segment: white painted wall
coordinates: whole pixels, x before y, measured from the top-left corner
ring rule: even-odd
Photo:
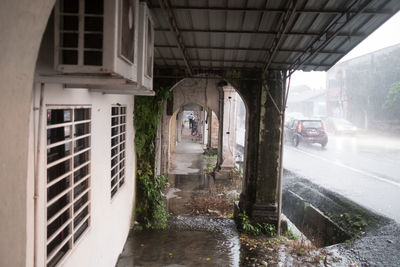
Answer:
[[[78,243],[64,259],[62,266],[85,267],[115,266],[119,254],[122,250],[128,234],[134,199],[135,160],[133,118],[133,111],[134,105],[133,96],[109,95],[104,95],[100,93],[91,93],[86,89],[63,89],[61,85],[55,84],[46,84],[44,91],[44,105],[91,105],[92,109],[91,146],[91,225],[89,231],[81,237]],[[111,105],[118,103],[127,106],[126,153],[126,180],[124,184],[112,199],[110,194],[111,146]],[[39,266],[44,266],[46,258],[46,238],[45,234],[46,222],[45,198],[46,174],[46,169],[44,165],[46,161],[46,133],[44,129],[46,125],[46,112],[43,112],[42,121],[42,133],[40,137],[42,142],[40,159],[39,194],[39,232],[38,237],[39,251]],[[33,218],[28,221],[28,240],[33,243]],[[29,210],[33,210],[32,182],[28,185]],[[33,126],[37,125],[38,121],[31,123],[30,141],[34,140]],[[39,95],[40,85],[36,84],[34,89],[35,95]],[[31,165],[28,173],[34,173]],[[38,96],[36,102],[34,106],[38,107]],[[33,158],[31,149],[29,159]]]

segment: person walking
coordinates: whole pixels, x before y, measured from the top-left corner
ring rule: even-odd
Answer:
[[[192,127],[191,134],[193,136],[197,136],[198,134],[198,128],[197,130],[198,126],[198,122],[197,121],[193,119],[192,123]]]
[[[193,124],[194,117],[192,113],[186,117],[189,119],[189,128],[192,128]]]

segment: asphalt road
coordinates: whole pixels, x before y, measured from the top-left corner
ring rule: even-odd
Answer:
[[[354,137],[348,136],[339,136],[329,135],[329,141],[327,147],[323,148],[318,144],[309,145],[301,143],[298,147],[294,147],[290,144],[285,144],[284,150],[283,163],[284,168],[315,183],[344,196],[367,208],[400,222],[400,137],[386,137],[368,134],[360,134]]]

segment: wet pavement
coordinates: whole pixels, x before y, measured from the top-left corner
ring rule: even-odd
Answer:
[[[351,136],[329,136],[330,140],[326,148],[322,150],[319,145],[301,145],[296,148],[289,144],[285,145],[283,161],[283,167],[323,187],[338,193],[351,200],[376,212],[393,219],[400,223],[400,164],[400,138],[396,137],[386,137],[375,135],[361,135]]]
[[[168,218],[167,229],[160,231],[151,230],[131,231],[127,241],[118,261],[116,267],[147,266],[239,266],[240,242],[234,221],[230,219],[216,217],[186,216],[186,206],[188,202],[194,195],[209,191],[215,186],[214,178],[202,173],[205,163],[202,156],[203,146],[188,137],[179,143],[173,156],[169,177],[170,186],[166,194],[168,211],[172,215]]]

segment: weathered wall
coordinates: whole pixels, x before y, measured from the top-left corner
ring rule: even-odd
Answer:
[[[0,266],[31,266],[33,260],[32,247],[26,231],[32,231],[27,225],[28,203],[33,200],[27,198],[28,187],[26,183],[34,177],[28,172],[28,153],[29,127],[33,78],[41,38],[55,0],[39,0],[35,1],[25,0],[1,0],[0,5],[0,74],[1,86],[0,109],[0,122],[4,130],[0,131],[0,159],[0,218]]]

